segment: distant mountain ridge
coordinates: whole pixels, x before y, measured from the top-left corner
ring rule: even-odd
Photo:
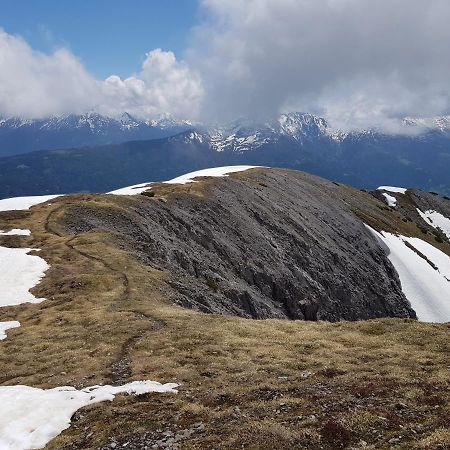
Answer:
[[[13,126],[18,129],[29,130],[33,139],[50,136],[67,137],[65,146],[49,146],[49,139],[45,140],[49,150],[0,158],[0,198],[15,196],[77,192],[81,191],[104,192],[123,186],[151,180],[157,181],[172,178],[184,173],[209,167],[235,165],[254,165],[289,168],[306,171],[323,177],[366,189],[372,189],[382,185],[401,185],[450,195],[450,119],[445,117],[433,119],[404,119],[402,126],[406,132],[399,134],[389,134],[375,130],[346,132],[331,128],[325,119],[310,114],[292,113],[277,116],[269,120],[260,122],[244,119],[220,126],[207,126],[174,121],[168,117],[158,122],[141,122],[126,114],[117,119],[110,119],[99,115],[71,116],[43,122],[31,121],[31,125],[10,122],[8,126],[0,124],[0,150],[5,151],[2,131]],[[110,142],[102,145],[89,144],[76,146],[73,137],[88,136],[90,141]],[[154,134],[163,136],[155,140]],[[141,138],[150,134],[152,138]]]
[[[325,119],[312,114],[296,112],[281,114],[265,121],[258,121],[242,118],[223,125],[210,125],[194,124],[186,120],[178,120],[164,114],[159,119],[147,120],[139,119],[125,112],[119,116],[111,117],[94,112],[89,112],[84,114],[69,114],[38,119],[29,119],[17,117],[0,118],[0,157],[45,150],[114,144],[135,140],[147,140],[168,137],[190,130],[195,130],[199,139],[209,142],[210,147],[217,151],[231,150],[239,152],[256,149],[265,144],[277,142],[282,137],[292,139],[301,144],[317,140],[331,140],[338,143],[346,139],[358,139],[369,136],[401,136],[414,135],[420,138],[429,134],[450,135],[450,116],[427,118],[405,118],[402,122],[403,128],[396,134],[387,134],[381,130],[373,129],[354,131],[346,131],[331,127]]]
[[[161,138],[170,136],[192,128],[191,124],[186,121],[178,121],[168,116],[163,116],[159,119],[146,121],[138,119],[127,113],[121,115],[117,117],[109,117],[93,112],[83,114],[71,114],[39,119],[25,119],[17,117],[0,118],[0,157],[32,152],[32,151],[112,144],[116,144],[133,140],[144,140]]]
[[[406,118],[402,121],[397,133],[388,133],[380,129],[370,128],[362,130],[346,131],[333,127],[323,118],[307,113],[293,112],[279,115],[265,122],[255,122],[245,119],[236,120],[224,126],[204,128],[204,132],[209,136],[211,147],[218,151],[229,149],[240,151],[250,150],[270,142],[275,142],[281,137],[291,138],[300,143],[304,143],[319,139],[330,139],[338,143],[346,139],[359,139],[369,136],[373,137],[390,136],[419,136],[423,137],[429,134],[436,134],[450,137],[450,116],[430,118]]]

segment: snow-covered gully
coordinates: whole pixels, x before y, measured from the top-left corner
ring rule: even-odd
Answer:
[[[433,210],[428,210],[424,212],[417,208],[417,211],[424,221],[428,223],[435,228],[441,230],[450,240],[450,219],[449,219],[438,212]]]
[[[370,232],[388,249],[388,258],[398,272],[402,286],[402,290],[421,321],[442,323],[450,321],[450,257],[445,254],[430,244],[420,239],[391,234],[386,232],[378,232],[366,225]]]
[[[390,194],[386,193],[387,192],[382,193],[383,196],[388,206],[395,208],[397,205],[397,198],[391,194],[400,194],[404,195],[405,194],[407,190],[406,188],[387,186],[381,186],[377,188],[377,190],[390,192]]]

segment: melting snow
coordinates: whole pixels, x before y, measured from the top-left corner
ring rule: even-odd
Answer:
[[[385,198],[387,204],[391,207],[395,207],[397,204],[397,199],[394,197],[386,193],[383,193],[383,195]]]
[[[445,322],[450,321],[450,257],[428,243],[417,238],[404,237],[385,232],[380,233],[367,226],[374,236],[387,246],[389,250],[388,258],[394,266],[399,275],[403,291],[420,320],[428,322]],[[436,269],[426,260],[406,245],[406,241],[433,263]]]
[[[384,190],[389,192],[396,193],[405,194],[407,190],[406,188],[397,187],[387,186],[381,186],[376,189],[378,190]]]
[[[31,231],[27,229],[12,229],[11,231],[5,232],[1,230],[0,231],[0,235],[6,236],[13,235],[18,235],[29,236],[31,235]]]
[[[136,195],[146,191],[150,189],[149,184],[152,184],[147,182],[148,183],[143,183],[118,189],[110,192],[108,192],[108,194],[121,195],[129,196],[130,195]]]
[[[435,228],[440,228],[446,235],[450,240],[450,219],[437,212],[433,210],[430,210],[423,212],[417,208],[417,211],[423,219],[428,223]]]
[[[60,196],[58,195],[48,195],[46,196],[39,196],[19,197],[4,199],[0,200],[0,211],[22,210],[26,210],[35,205],[45,202]]]
[[[25,248],[12,248],[0,247],[0,307],[5,306],[18,305],[24,303],[38,303],[44,300],[35,297],[28,291],[38,284],[46,271],[49,267],[45,260],[37,256],[27,254],[33,249]]]
[[[117,394],[124,393],[138,395],[151,392],[166,393],[176,393],[177,384],[172,383],[162,384],[152,381],[137,381],[119,387],[107,386],[95,386],[80,390],[70,387],[60,387],[46,390],[25,386],[0,386],[0,450],[25,450],[42,448],[53,438],[70,426],[71,416],[79,409],[88,405],[104,401],[112,401]]]
[[[25,386],[0,386],[0,450],[23,450],[43,448],[48,442],[69,426],[72,415],[80,408],[95,403],[114,399],[115,395],[125,393],[138,395],[153,392],[176,392],[177,384],[171,383],[166,384],[150,381],[137,381],[120,387],[106,386],[96,386],[80,390],[70,387],[62,387],[46,390]],[[40,257],[28,254],[32,249],[0,247],[0,307],[15,305],[28,302],[37,303],[43,300],[33,296],[28,290],[38,284],[48,267],[47,263]],[[5,339],[7,330],[21,326],[18,321],[0,322],[0,340]],[[29,230],[14,229],[6,233],[0,232],[4,235],[30,235]],[[24,203],[10,202],[6,209],[32,206],[28,200]]]
[[[17,321],[9,321],[7,322],[0,322],[0,340],[2,340],[6,339],[7,336],[5,332],[10,329],[20,327],[20,323]],[[1,446],[0,448],[1,450]]]
[[[226,176],[230,173],[233,173],[255,168],[260,166],[226,166],[224,167],[210,168],[197,171],[186,174],[165,182],[163,183],[172,184],[184,184],[194,182],[195,177],[222,177]],[[139,194],[149,189],[149,182],[122,188],[109,192],[109,194],[122,195],[134,195]]]
[[[231,173],[239,172],[247,170],[258,167],[259,166],[224,166],[226,167],[221,167],[205,169],[189,173],[165,182],[171,184],[184,184],[188,183],[193,182],[195,177],[222,177],[226,176]]]

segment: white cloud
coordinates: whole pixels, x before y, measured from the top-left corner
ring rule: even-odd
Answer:
[[[77,112],[88,108],[97,97],[97,82],[84,68],[80,62],[68,50],[60,49],[49,55],[34,51],[22,38],[10,35],[0,29],[0,113],[8,115],[19,115],[34,117],[51,114],[57,114],[72,111]]]
[[[450,100],[450,54],[447,49],[450,38],[450,2],[446,0],[271,0],[202,0],[202,5],[210,14],[209,22],[197,29],[196,44],[190,53],[191,60],[201,71],[207,91],[205,107],[208,115],[214,114],[230,118],[240,115],[270,114],[278,110],[294,109],[322,114],[337,122],[363,126],[374,124],[382,125],[403,116],[449,114]]]
[[[178,62],[172,52],[164,52],[159,48],[148,53],[139,74],[123,80],[119,77],[114,75],[107,78],[103,86],[103,91],[106,102],[100,107],[106,110],[127,111],[143,117],[152,117],[167,113],[183,118],[197,116],[198,105],[203,93],[200,77],[183,62]]]
[[[141,72],[124,80],[114,74],[105,80],[98,80],[88,73],[80,61],[68,50],[60,49],[49,55],[35,51],[23,39],[0,30],[0,113],[4,115],[16,115],[26,117],[42,117],[54,114],[85,112],[92,109],[112,115],[127,111],[138,116],[150,118],[166,113],[179,117],[196,115],[202,88],[199,76],[183,62],[178,62],[172,52],[167,52],[157,49],[150,52],[144,61]]]

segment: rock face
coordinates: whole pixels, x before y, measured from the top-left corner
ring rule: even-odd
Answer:
[[[88,203],[75,203],[67,209],[64,220],[65,229],[71,233],[101,230],[112,232],[140,261],[170,273],[170,283],[174,291],[174,301],[183,306],[210,313],[229,314],[258,319],[274,318],[335,321],[390,317],[414,318],[415,314],[402,292],[398,277],[385,253],[353,211],[362,200],[351,190],[302,172],[274,169],[259,169],[204,183],[204,195],[192,195],[187,188],[167,194],[155,187],[153,199],[143,195],[130,198],[107,197],[115,206],[100,208]]]
[[[446,217],[450,217],[450,199],[447,197],[442,197],[433,193],[420,191],[414,189],[410,191],[412,199],[418,209],[422,211],[426,211],[430,210],[435,211],[441,214]]]

